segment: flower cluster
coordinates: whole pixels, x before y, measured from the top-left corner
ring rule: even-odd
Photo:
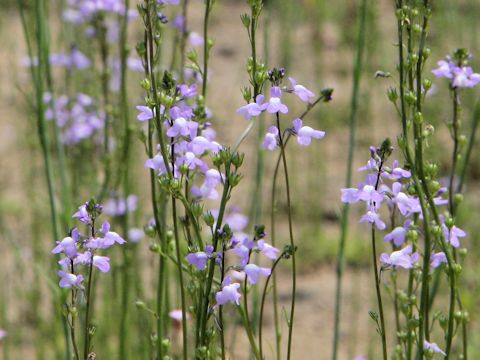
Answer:
[[[252,285],[256,284],[261,278],[270,276],[272,269],[260,266],[251,262],[252,258],[252,253],[260,253],[267,259],[274,261],[278,259],[281,254],[279,250],[266,242],[263,238],[265,235],[262,227],[257,227],[253,239],[241,231],[248,225],[248,218],[239,213],[236,209],[225,217],[225,226],[221,233],[229,233],[227,244],[224,246],[225,254],[221,252],[214,253],[212,245],[207,245],[205,251],[200,251],[189,253],[186,257],[187,262],[193,266],[199,271],[205,271],[209,259],[214,259],[218,262],[221,262],[222,258],[231,254],[236,261],[232,265],[225,269],[227,274],[215,296],[218,305],[223,305],[229,302],[239,305],[241,296],[240,292],[241,282],[246,281]]]
[[[441,60],[437,63],[438,67],[431,72],[438,78],[446,78],[450,80],[452,88],[470,88],[474,87],[480,83],[480,74],[474,72],[471,66],[467,66],[472,56],[464,49],[457,49],[454,53],[453,57],[447,56],[445,60]]]
[[[383,144],[381,148],[370,147],[371,158],[366,165],[358,170],[367,172],[366,180],[355,188],[342,189],[342,202],[352,204],[359,202],[364,202],[366,206],[366,212],[361,216],[360,223],[369,223],[379,230],[385,230],[387,227],[380,214],[383,203],[388,210],[390,219],[396,219],[396,214],[403,216],[403,226],[393,226],[389,233],[384,236],[384,241],[392,244],[395,250],[390,254],[384,253],[380,254],[380,261],[384,267],[401,267],[407,269],[411,268],[419,261],[419,253],[413,253],[412,245],[402,247],[410,236],[415,236],[418,231],[414,222],[414,217],[423,218],[420,201],[416,194],[410,171],[400,167],[398,161],[394,161],[391,167],[387,166],[386,161],[391,152],[388,145]],[[445,239],[454,247],[460,247],[459,238],[466,236],[464,231],[453,225],[448,226],[442,217]],[[432,253],[430,266],[435,268],[448,261],[444,252]],[[442,198],[442,194],[446,193],[446,188],[439,188],[435,195],[434,202],[436,206],[448,205],[448,200]]]
[[[44,101],[47,106],[45,116],[47,120],[55,120],[58,127],[62,129],[62,141],[66,144],[74,145],[86,139],[91,138],[100,131],[104,127],[105,119],[105,114],[97,110],[95,102],[90,96],[79,92],[74,98],[70,98],[66,95],[62,95],[53,101],[53,96],[49,93],[44,94]]]
[[[100,14],[105,13],[109,13],[117,15],[125,15],[125,12],[128,11],[128,15],[133,18],[136,17],[136,11],[126,9],[125,4],[123,0],[69,0],[68,3],[69,7],[63,12],[63,17],[65,21],[77,24],[81,24],[90,21]]]
[[[78,266],[96,267],[102,272],[108,272],[110,269],[110,259],[106,256],[95,254],[100,250],[105,250],[116,244],[123,245],[126,241],[118,234],[110,230],[110,223],[104,222],[99,230],[95,230],[95,221],[102,211],[102,207],[93,201],[90,201],[79,207],[77,212],[72,216],[87,225],[89,236],[83,236],[78,229],[74,227],[69,236],[57,242],[51,254],[63,254],[64,256],[59,262],[62,268],[58,273],[60,279],[59,286],[63,288],[83,288],[84,277],[79,271]]]
[[[272,114],[287,114],[289,111],[288,107],[282,101],[282,92],[295,94],[302,102],[310,103],[310,100],[315,97],[315,94],[302,85],[298,84],[296,80],[290,77],[289,79],[291,86],[282,88],[274,83],[270,90],[270,98],[265,102],[265,96],[261,94],[257,95],[255,101],[241,107],[236,112],[241,115],[247,120],[259,116],[264,112]],[[303,120],[298,118],[293,121],[292,126],[287,130],[293,135],[297,136],[297,143],[304,146],[310,145],[312,139],[321,139],[325,136],[325,132],[314,129],[308,126],[303,126]],[[279,130],[275,125],[268,128],[262,145],[264,149],[272,151],[279,146]],[[279,72],[280,78],[284,76],[284,69],[279,70],[275,69],[270,72]]]

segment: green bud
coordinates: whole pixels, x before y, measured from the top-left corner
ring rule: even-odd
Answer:
[[[468,141],[466,136],[464,135],[460,135],[458,139],[458,140],[460,144],[461,145],[463,146],[467,144],[467,140]]]
[[[255,225],[254,230],[256,240],[264,238],[266,234],[265,233],[265,225],[261,224],[257,225]]]
[[[156,229],[155,225],[149,224],[148,224],[144,226],[144,232],[148,237],[153,238],[156,236]]]
[[[414,24],[413,28],[413,32],[418,33],[416,34],[421,34],[422,32],[422,27],[418,24]]]
[[[412,330],[418,327],[419,325],[419,320],[415,318],[413,318],[408,320],[407,325],[408,329]]]
[[[209,210],[207,213],[203,214],[203,219],[207,226],[212,227],[215,222],[215,219],[213,215]]]
[[[251,98],[252,98],[252,92],[250,87],[246,87],[242,88],[242,95],[244,100],[248,103],[249,103]]]
[[[410,91],[405,94],[405,101],[410,105],[414,105],[416,102],[416,98],[415,94],[411,91]]]
[[[237,168],[241,167],[241,166],[243,163],[244,158],[244,154],[235,153],[232,157],[232,164]]]
[[[390,87],[387,91],[387,96],[389,100],[393,103],[396,103],[398,96],[397,89],[393,87]]]
[[[158,253],[160,252],[160,248],[159,244],[155,243],[151,244],[149,249],[150,249],[151,252]]]
[[[409,240],[415,243],[417,241],[418,237],[418,231],[414,229],[409,229],[406,235],[407,240]]]
[[[453,264],[452,269],[453,267],[453,270],[457,275],[461,273],[463,269],[461,265],[459,264]]]
[[[455,205],[458,205],[462,203],[464,199],[464,196],[462,194],[458,193],[454,195],[454,201]]]
[[[248,29],[250,27],[251,19],[249,15],[247,14],[241,14],[240,17],[243,25]]]
[[[151,87],[150,81],[148,79],[144,79],[142,80],[141,80],[140,84],[143,89],[147,91],[150,91]]]
[[[468,253],[468,249],[464,248],[461,248],[459,251],[459,255],[463,258],[465,258],[466,257]]]
[[[432,193],[436,193],[441,187],[441,184],[437,181],[434,180],[429,182],[429,188],[430,188]]]
[[[420,125],[423,123],[423,116],[421,112],[416,112],[414,116],[414,120],[415,124]]]
[[[141,300],[137,300],[135,303],[135,305],[137,308],[138,309],[142,310],[146,308],[146,304],[142,301]]]
[[[165,234],[167,241],[170,241],[174,238],[174,234],[172,230],[167,230]]]
[[[428,91],[432,86],[432,81],[428,79],[424,79],[423,82],[423,86],[425,90],[425,92],[429,92]]]
[[[424,62],[426,60],[430,57],[431,53],[431,49],[427,47],[423,50],[423,58]]]

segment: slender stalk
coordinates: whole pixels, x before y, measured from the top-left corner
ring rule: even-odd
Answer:
[[[380,322],[380,333],[382,340],[382,347],[383,359],[386,360],[388,359],[387,353],[387,349],[385,329],[385,324],[383,306],[380,286],[380,282],[378,270],[377,259],[376,247],[375,234],[375,225],[372,225],[371,229],[372,251],[372,259],[374,275],[375,279],[376,293],[379,310]]]
[[[198,333],[197,337],[200,341],[200,345],[205,345],[206,335],[206,329],[208,318],[208,308],[209,300],[215,269],[215,259],[211,258],[209,262],[207,279],[204,294],[203,294],[199,325],[197,329]],[[213,235],[213,251],[216,252],[218,247],[219,233],[220,228],[222,225],[229,193],[230,189],[229,177],[230,175],[230,164],[229,160],[225,166],[225,174],[223,186],[223,190],[218,217]]]
[[[260,304],[259,326],[258,330],[259,342],[259,351],[260,359],[264,359],[263,352],[263,322],[264,308],[267,292],[269,282],[271,278],[272,278],[277,265],[281,259],[283,255],[283,254],[277,258],[274,262],[272,266],[271,273],[267,278],[264,287]]]
[[[292,261],[292,297],[291,301],[290,314],[288,322],[289,331],[288,332],[287,360],[291,358],[291,352],[293,332],[293,325],[295,308],[296,288],[296,248],[294,240],[293,229],[292,213],[289,178],[288,169],[285,152],[285,145],[280,124],[280,118],[278,112],[276,114],[276,122],[279,134],[278,133],[281,151],[281,155],[284,169],[287,203],[288,222],[289,230],[289,238],[292,254],[291,253]]]
[[[180,46],[180,67],[179,71],[180,75],[180,82],[183,83],[184,81],[184,73],[186,60],[185,51],[187,36],[187,23],[188,19],[187,16],[188,4],[188,0],[183,0],[182,7],[183,27],[181,31]]]
[[[127,59],[128,51],[127,47],[128,23],[128,11],[121,18],[121,25],[119,41],[120,61],[120,105],[122,109],[123,128],[124,127],[122,159],[120,166],[120,177],[123,181],[123,193],[125,198],[129,195],[130,191],[129,171],[130,149],[129,145],[131,132],[129,126],[129,118],[127,88]],[[121,360],[128,358],[128,351],[130,340],[128,322],[129,309],[130,279],[131,252],[129,246],[123,250],[122,298],[121,303],[122,309],[120,322],[119,343],[119,356]],[[129,215],[126,211],[122,218],[123,228],[123,233],[125,237],[128,235],[128,227]],[[124,0],[125,9],[129,9],[129,0]]]
[[[472,119],[472,126],[470,130],[470,135],[467,147],[465,152],[464,159],[463,164],[462,162],[460,173],[459,180],[457,188],[457,193],[462,193],[465,182],[466,175],[467,171],[470,161],[471,155],[475,141],[476,134],[478,125],[480,118],[480,102],[477,102]]]
[[[449,193],[449,208],[451,216],[455,218],[456,209],[456,205],[454,199],[456,193],[454,187],[454,182],[456,173],[459,148],[459,121],[458,117],[459,109],[459,94],[457,88],[452,88],[453,98],[453,109],[452,132],[453,147],[452,156],[452,160],[449,179],[449,185],[448,189]]]
[[[92,299],[91,298],[92,281],[93,275],[93,253],[92,253],[89,265],[88,274],[88,282],[86,294],[86,307],[85,318],[84,341],[84,359],[87,360],[90,349],[90,308]],[[94,229],[93,225],[92,223],[92,229]]]
[[[203,62],[204,60],[203,68],[203,72],[202,93],[203,97],[206,98],[207,92],[208,73],[209,47],[208,32],[209,18],[212,6],[214,0],[205,0],[205,9],[203,27],[203,36],[204,40],[203,51]]]
[[[183,277],[182,262],[178,229],[178,225],[177,208],[175,196],[172,194],[171,201],[172,199],[172,213],[174,233],[174,237],[176,250],[177,264],[178,278],[179,282],[181,303],[182,319],[183,348],[183,354],[184,360],[188,360],[188,336],[186,320],[186,304],[184,284]],[[171,161],[172,170],[175,165],[175,151],[174,138],[171,138],[170,141],[171,155],[170,153]]]
[[[356,141],[357,115],[360,82],[363,68],[363,54],[365,46],[366,12],[367,14],[367,0],[363,0],[359,5],[360,16],[358,22],[358,32],[357,45],[353,73],[353,77],[352,94],[350,108],[349,135],[349,143],[345,187],[350,188],[352,183],[353,163],[355,145]],[[348,229],[348,222],[349,206],[346,202],[342,207],[341,224],[341,229],[337,267],[337,279],[335,299],[335,312],[333,346],[332,360],[338,359],[338,350],[340,327],[340,323],[342,295],[342,282],[345,265],[345,247]]]

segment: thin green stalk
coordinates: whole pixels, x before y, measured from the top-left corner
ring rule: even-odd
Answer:
[[[31,66],[31,75],[35,90],[37,127],[37,131],[41,146],[48,192],[50,213],[53,240],[58,240],[60,235],[57,211],[55,199],[55,186],[53,176],[52,162],[49,151],[50,143],[45,121],[45,106],[43,101],[44,89],[44,75],[43,71],[47,66],[49,53],[48,52],[44,11],[45,6],[43,0],[36,0],[35,5],[36,43],[37,47],[38,67]],[[24,2],[20,0],[19,7],[23,29],[30,58],[33,59],[33,52],[28,32],[27,20],[24,11],[26,7]],[[64,336],[66,344],[65,351],[68,358],[71,353],[71,345],[69,340],[68,325],[68,320],[65,315],[62,315],[62,320]],[[60,302],[65,302],[65,297],[61,295]]]
[[[175,197],[172,193],[171,201],[172,199],[172,212],[174,235],[175,245],[176,249],[177,265],[178,276],[180,291],[181,302],[182,320],[183,348],[183,354],[184,360],[188,360],[188,336],[186,320],[186,304],[184,283],[183,279],[182,260],[180,246],[180,242],[178,230],[178,223],[176,201]],[[171,152],[171,165],[173,170],[175,163],[175,151],[174,138],[171,138],[171,144],[170,142]]]
[[[204,60],[203,68],[203,72],[202,93],[203,96],[206,100],[207,91],[208,73],[209,47],[208,32],[209,18],[212,6],[214,0],[205,0],[205,9],[203,27],[203,36],[204,40],[203,51],[203,62]]]
[[[180,46],[180,67],[179,71],[180,75],[180,83],[184,83],[184,73],[186,61],[185,50],[186,46],[187,34],[187,24],[188,18],[187,14],[188,6],[188,0],[183,0],[182,7],[183,27],[181,31]]]
[[[350,188],[352,183],[353,163],[355,145],[356,141],[357,115],[360,83],[363,66],[363,54],[365,46],[366,12],[367,14],[367,0],[363,0],[359,5],[358,35],[356,52],[353,73],[353,77],[352,94],[350,108],[349,135],[349,143],[345,187]],[[332,360],[338,359],[338,350],[340,327],[340,322],[342,295],[342,282],[345,265],[345,247],[348,229],[348,222],[349,206],[346,202],[342,207],[341,228],[337,267],[337,279],[335,301],[335,313],[333,347]]]
[[[262,294],[260,309],[259,322],[258,332],[259,342],[259,353],[260,359],[264,359],[263,352],[263,322],[264,308],[267,292],[269,282],[272,277],[273,277],[276,267],[281,259],[283,255],[283,254],[277,258],[273,263],[271,271],[271,274],[267,277]]]
[[[379,310],[380,322],[380,333],[382,340],[382,347],[383,359],[386,360],[388,359],[387,353],[387,349],[385,329],[385,324],[383,306],[381,294],[380,283],[377,262],[376,244],[375,237],[375,225],[372,225],[371,229],[372,251],[372,259],[374,275],[375,279],[376,293]]]
[[[200,343],[197,345],[205,345],[206,335],[206,329],[208,318],[208,308],[209,300],[215,269],[215,258],[209,259],[208,274],[205,289],[201,303],[202,303],[199,324],[197,330],[198,332],[197,337]],[[213,236],[213,251],[216,252],[218,247],[219,233],[220,228],[222,225],[229,193],[230,189],[229,177],[230,175],[230,163],[229,160],[225,166],[225,174],[223,186],[223,191],[220,204],[219,212]]]
[[[291,354],[293,331],[293,325],[295,308],[296,288],[296,248],[294,240],[293,229],[292,211],[290,191],[290,186],[288,170],[285,151],[285,145],[280,124],[280,118],[278,112],[276,114],[276,123],[278,131],[279,141],[281,150],[281,154],[284,170],[287,201],[288,224],[289,230],[289,238],[292,254],[291,252],[292,262],[292,287],[291,291],[292,297],[291,301],[290,314],[288,322],[288,336],[287,359],[291,359]]]
[[[92,299],[91,298],[92,281],[93,273],[93,253],[90,261],[88,273],[88,281],[86,293],[86,307],[85,318],[84,341],[84,360],[88,360],[90,348],[90,308]],[[94,229],[93,224],[92,225],[92,229]]]
[[[459,121],[458,117],[459,109],[459,103],[460,101],[457,87],[452,89],[453,97],[453,109],[452,132],[453,147],[452,156],[452,160],[449,179],[449,185],[448,189],[449,193],[449,208],[451,216],[455,218],[456,209],[456,205],[454,199],[456,193],[454,187],[454,181],[456,173],[459,148]]]
[[[461,166],[460,174],[457,189],[457,193],[462,193],[464,184],[465,184],[466,174],[468,169],[473,148],[475,141],[476,134],[478,125],[480,118],[480,101],[476,104],[474,112],[472,116],[472,126],[470,130],[470,135],[468,143],[466,149],[463,162]]]
[[[277,182],[281,160],[282,160],[282,154],[280,153],[277,159],[272,179],[271,198],[270,211],[271,240],[273,246],[276,246],[275,217],[276,211],[276,194]],[[274,320],[275,330],[276,352],[276,359],[281,360],[281,338],[282,336],[279,318],[278,305],[278,295],[276,283],[276,277],[274,273],[273,278],[273,298]],[[307,109],[298,117],[303,120],[314,107],[321,101],[326,101],[325,95],[320,95],[313,103],[308,105]],[[290,131],[286,136],[284,143],[285,148],[286,147],[291,137]],[[252,128],[248,127],[247,130]]]
[[[120,105],[122,109],[122,117],[124,129],[122,159],[120,166],[122,171],[120,171],[120,177],[123,181],[123,193],[125,198],[129,195],[130,191],[129,170],[129,164],[130,136],[128,103],[127,90],[127,59],[128,51],[127,47],[128,13],[127,11],[121,18],[121,27],[119,40],[120,62]],[[120,322],[119,343],[119,358],[123,360],[128,358],[128,352],[130,341],[128,321],[130,297],[130,279],[131,281],[130,267],[132,259],[131,249],[128,247],[123,250],[122,303],[122,309]],[[125,237],[128,235],[128,224],[129,216],[127,211],[122,218],[123,226],[123,233]],[[129,7],[129,0],[125,0],[124,5],[127,10]]]

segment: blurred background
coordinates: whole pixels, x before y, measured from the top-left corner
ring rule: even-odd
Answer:
[[[268,67],[285,67],[288,75],[318,94],[322,88],[334,88],[333,101],[316,107],[305,121],[314,128],[326,131],[325,139],[307,148],[292,144],[288,151],[293,181],[293,203],[300,271],[293,359],[329,359],[332,342],[336,262],[339,240],[340,188],[344,187],[348,144],[348,128],[354,57],[357,35],[358,1],[345,0],[333,2],[322,0],[269,0],[266,4],[258,34],[260,57],[267,60]],[[1,0],[0,5],[0,202],[0,328],[9,334],[0,341],[0,359],[52,359],[51,345],[61,343],[61,330],[53,323],[51,293],[57,289],[50,252],[56,239],[51,238],[48,198],[31,100],[33,89],[25,62],[27,51],[16,0]],[[369,158],[369,145],[379,145],[384,138],[396,139],[400,128],[397,114],[385,92],[397,82],[396,25],[393,0],[370,1],[367,13],[367,38],[360,92],[355,168],[362,166]],[[240,89],[249,83],[244,65],[250,53],[248,38],[240,20],[240,14],[249,11],[244,0],[222,0],[215,3],[211,18],[210,37],[216,42],[211,54],[209,95],[207,99],[220,144],[232,144],[248,124],[235,112],[244,103]],[[428,158],[439,163],[445,177],[450,164],[451,142],[446,124],[451,116],[451,97],[446,83],[429,75],[438,61],[458,47],[467,48],[474,56],[472,63],[473,69],[480,70],[480,49],[479,28],[480,0],[438,1],[433,2],[433,13],[428,41],[431,52],[425,75],[435,83],[426,103],[425,118],[436,130],[426,149]],[[367,311],[376,307],[367,228],[356,224],[362,209],[358,207],[351,212],[351,225],[347,242],[347,262],[341,336],[341,359],[352,359],[358,355],[378,360],[379,340]],[[470,359],[480,358],[480,328],[476,310],[480,309],[480,281],[478,277],[480,188],[479,146],[475,145],[467,182],[466,195],[457,223],[469,233],[462,245],[468,248],[468,255],[460,281],[465,308],[470,312]],[[253,202],[262,209],[260,221],[268,225],[272,170],[277,155],[266,153],[262,196],[252,200],[257,135],[254,131],[240,149],[246,153],[243,184],[235,191],[233,201],[243,213],[250,214]],[[96,339],[99,359],[114,359],[116,346],[115,314],[119,301],[118,278],[98,278],[100,291],[112,295],[96,307],[96,320],[100,325]],[[143,227],[150,217],[148,174],[143,167],[146,156],[139,141],[133,136],[132,173],[134,192],[139,198],[134,220],[136,227]],[[146,238],[135,245],[135,264],[140,281],[132,291],[132,299],[151,300],[155,290],[154,278],[157,256],[149,251],[150,239]],[[75,45],[88,54],[88,41],[80,42],[71,26],[62,21],[63,2],[51,0],[50,7],[51,52],[56,53]],[[77,206],[90,198],[86,176],[81,174],[92,160],[81,153],[71,154],[70,159],[78,170],[78,192],[74,194]],[[462,92],[462,133],[469,136],[480,89]],[[146,340],[134,339],[133,359],[145,358],[139,352],[151,332],[149,317],[136,309],[132,300],[131,313],[136,327],[147,335]],[[129,80],[130,117],[136,117],[134,106],[142,103],[141,73],[130,72]],[[202,34],[203,1],[192,0],[188,20],[190,30]],[[143,35],[141,20],[137,19],[129,24],[129,37],[132,50]],[[94,95],[97,84],[90,82],[94,75],[87,73],[72,80],[81,89]],[[285,281],[279,280],[281,302],[287,306],[289,299],[289,271],[285,264]],[[246,341],[240,332],[232,341],[237,359],[248,358],[241,348]],[[281,242],[287,242],[286,219],[279,217],[277,235]],[[58,89],[67,88],[60,72],[54,72]],[[292,102],[289,106],[294,114],[303,112],[301,105]],[[379,69],[392,77],[374,77]],[[168,37],[164,46],[167,55],[172,45]],[[173,7],[166,15],[173,18],[178,9]],[[278,207],[283,210],[287,206],[280,196]],[[112,263],[120,263],[118,253],[113,256]],[[437,307],[445,312],[445,305],[440,300]],[[354,174],[354,183],[361,181],[361,175]],[[401,159],[401,152],[395,151],[392,157]],[[166,25],[166,34],[174,31]],[[271,317],[266,326],[273,327]],[[262,119],[269,125],[271,119]]]

